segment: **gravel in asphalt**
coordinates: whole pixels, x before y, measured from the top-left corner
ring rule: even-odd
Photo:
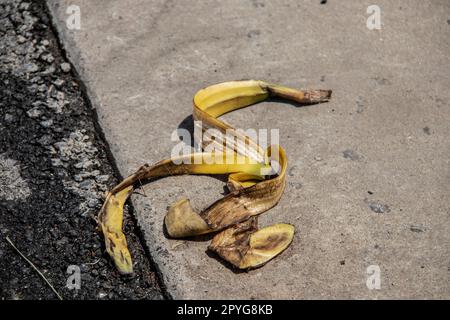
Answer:
[[[65,59],[51,26],[44,1],[0,0],[0,299],[56,299],[55,294],[31,267],[12,248],[5,240],[6,236],[36,265],[64,299],[159,299],[163,297],[154,271],[140,240],[140,233],[132,216],[132,208],[126,207],[124,227],[135,264],[135,276],[124,278],[119,275],[105,252],[102,238],[96,229],[95,217],[101,205],[104,193],[119,180],[108,153],[108,149],[95,123],[95,115],[85,98],[82,87]],[[73,284],[72,272],[78,268],[81,272],[80,289],[66,287],[68,282]]]

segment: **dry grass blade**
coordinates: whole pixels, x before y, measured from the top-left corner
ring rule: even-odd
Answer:
[[[10,237],[6,236],[6,240],[22,258],[36,271],[47,284],[52,290],[60,300],[64,300],[63,299],[53,286],[51,284],[48,280],[30,260],[19,250],[9,238]]]

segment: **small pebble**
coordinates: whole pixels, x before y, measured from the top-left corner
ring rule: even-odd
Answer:
[[[61,160],[62,159],[55,158],[57,159],[51,159],[52,166],[57,167],[62,167],[63,165],[63,164]]]
[[[89,199],[87,203],[88,207],[91,208],[95,208],[99,205],[99,201],[96,199]]]
[[[17,39],[17,42],[20,44],[22,44],[26,42],[27,40],[26,38],[21,35],[19,35]]]
[[[57,88],[61,88],[65,81],[61,79],[58,79],[53,82],[53,83]]]
[[[55,70],[55,66],[53,64],[49,66],[45,71],[40,74],[44,75],[48,75],[53,73],[57,70]]]
[[[62,71],[66,73],[70,72],[71,68],[70,64],[68,63],[62,63],[60,66]]]
[[[87,180],[85,180],[80,183],[79,186],[82,189],[86,189],[84,190],[92,189],[94,185],[94,181],[89,179]]]
[[[27,73],[33,73],[38,71],[39,69],[38,65],[37,65],[34,63],[28,63],[24,65],[24,71]]]
[[[96,177],[96,181],[99,183],[104,183],[108,182],[108,181],[110,177],[109,175],[99,175],[97,176]]]
[[[39,144],[43,145],[41,146],[46,146],[51,144],[52,141],[52,137],[48,135],[45,135],[43,136],[38,140]]]
[[[47,63],[52,63],[55,59],[52,54],[49,53],[49,54],[44,55],[40,58],[44,61],[49,62]]]
[[[51,127],[53,124],[53,120],[51,119],[48,120],[42,121],[41,120],[40,124],[42,127],[47,128]]]
[[[30,3],[24,2],[21,3],[19,8],[22,10],[28,10],[30,6]]]
[[[369,202],[368,205],[371,210],[376,213],[381,213],[390,212],[390,209],[388,205],[385,205],[381,203],[377,202]]]
[[[4,118],[5,122],[10,123],[12,123],[14,120],[15,119],[13,115],[9,114],[5,114],[5,117]]]
[[[88,174],[92,177],[95,177],[99,175],[100,173],[100,171],[98,170],[94,170],[92,171]]]
[[[82,168],[86,169],[90,167],[92,167],[93,163],[93,162],[89,160],[85,160],[80,162],[79,162],[74,165],[74,167],[78,169],[82,169]]]
[[[27,111],[27,115],[31,118],[37,118],[41,116],[42,115],[42,111],[39,108],[35,107]]]

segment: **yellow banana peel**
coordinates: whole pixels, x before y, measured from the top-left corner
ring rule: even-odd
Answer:
[[[280,199],[285,187],[287,160],[285,152],[281,146],[273,145],[266,150],[240,131],[233,131],[237,138],[230,143],[218,138],[207,142],[217,146],[223,152],[199,152],[163,160],[151,166],[145,164],[133,174],[125,179],[110,191],[99,214],[99,224],[104,235],[106,250],[114,261],[119,272],[123,274],[133,273],[132,261],[122,229],[123,206],[136,184],[149,179],[164,177],[171,175],[200,174],[227,174],[230,193],[215,202],[198,214],[192,208],[188,199],[181,199],[170,206],[164,220],[165,226],[169,235],[175,238],[187,237],[216,232],[209,247],[213,251],[237,268],[246,269],[260,267],[286,249],[294,238],[294,229],[292,225],[280,223],[260,229],[257,226],[257,216],[275,206]],[[210,86],[197,92],[194,98],[193,119],[202,122],[202,130],[215,129],[226,136],[227,130],[234,130],[231,126],[218,119],[221,115],[262,101],[272,97],[290,100],[302,104],[320,103],[328,100],[331,96],[331,90],[299,90],[255,80],[225,82]],[[274,151],[278,167],[276,171],[269,171],[274,168]],[[202,141],[203,151],[207,147],[206,142]],[[244,145],[236,141],[245,141]]]
[[[101,211],[98,219],[100,228],[103,233],[105,241],[105,246],[108,253],[113,258],[117,268],[120,273],[125,274],[133,273],[131,256],[128,249],[126,238],[122,231],[123,223],[123,207],[126,200],[133,190],[133,186],[129,186],[114,194],[109,193],[105,201],[104,206]]]

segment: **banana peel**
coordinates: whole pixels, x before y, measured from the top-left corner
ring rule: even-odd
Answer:
[[[132,274],[132,261],[122,229],[123,211],[124,204],[138,182],[168,176],[192,174],[227,174],[230,193],[215,202],[201,212],[195,212],[187,199],[181,199],[170,206],[164,220],[165,227],[169,235],[174,238],[181,238],[216,232],[208,248],[239,269],[247,269],[259,267],[278,255],[290,245],[294,236],[294,229],[292,225],[280,223],[260,229],[257,226],[257,216],[275,206],[282,196],[285,186],[287,159],[285,152],[281,146],[273,145],[265,150],[248,136],[237,130],[233,132],[237,139],[230,143],[220,139],[206,142],[202,141],[202,150],[212,144],[223,152],[200,152],[160,161],[151,166],[145,164],[133,174],[126,178],[108,193],[98,217],[100,228],[104,235],[106,249],[121,274]],[[331,96],[331,90],[298,90],[257,80],[243,80],[226,82],[210,86],[197,92],[194,97],[193,119],[202,122],[202,132],[214,128],[226,136],[227,130],[235,129],[217,118],[235,110],[275,97],[303,104],[318,103],[328,101]],[[245,145],[236,141],[245,141]]]
[[[258,230],[256,216],[249,219],[224,230],[216,235],[209,246],[210,250],[215,252],[225,260],[240,269],[247,269],[260,267],[279,254],[287,248],[293,240],[294,234],[294,227],[289,224],[275,224]]]
[[[115,265],[120,273],[124,274],[128,274],[132,273],[133,269],[131,256],[128,249],[126,238],[122,230],[123,226],[123,207],[126,200],[133,190],[132,186],[129,186],[114,194],[109,193],[105,201],[104,206],[101,211],[99,218],[99,226],[104,236],[106,249],[109,255],[114,258]]]

